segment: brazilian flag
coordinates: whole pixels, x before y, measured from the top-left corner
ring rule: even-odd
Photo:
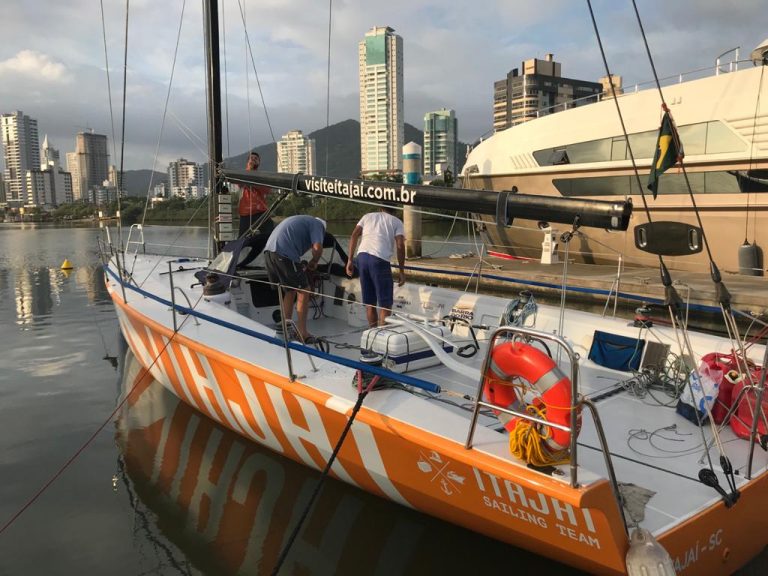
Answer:
[[[659,176],[683,158],[683,148],[670,116],[669,112],[665,112],[662,121],[658,136],[656,148],[650,173],[647,188],[653,192],[653,199],[657,198]]]

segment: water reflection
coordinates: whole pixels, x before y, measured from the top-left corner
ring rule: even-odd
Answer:
[[[92,304],[108,303],[109,299],[103,279],[103,274],[96,255],[98,230],[89,228],[78,229],[26,224],[0,227],[0,287],[0,304],[8,302],[16,324],[24,330],[49,326],[54,309],[62,304],[62,294],[67,290],[85,294],[87,301]],[[63,271],[58,267],[67,258],[75,264],[74,271]]]
[[[39,268],[35,269],[16,269],[15,296],[17,323],[21,325],[31,324],[35,317],[49,318],[53,305],[50,270],[46,268]],[[43,325],[48,324],[44,320]]]
[[[319,474],[247,441],[197,413],[153,381],[142,381],[142,371],[130,352],[126,356],[122,394],[136,387],[117,422],[117,442],[121,452],[123,480],[128,489],[138,497],[133,506],[145,517],[147,508],[157,517],[156,524],[147,527],[148,540],[160,560],[182,567],[169,546],[160,550],[153,543],[161,531],[198,569],[211,574],[270,573],[286,540],[314,490]],[[569,573],[567,568],[388,502],[334,480],[327,481],[282,568],[283,574],[373,574],[476,573],[497,568],[514,556],[516,566]]]

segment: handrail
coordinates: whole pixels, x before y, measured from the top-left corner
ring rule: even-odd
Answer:
[[[192,308],[191,301],[182,288],[178,286],[174,286],[173,275],[174,271],[172,265],[179,260],[168,260],[168,271],[171,300],[171,306],[173,323],[174,333],[178,332],[178,328],[176,314],[175,290],[179,290],[186,300],[189,308]],[[197,326],[200,325],[199,319],[193,317]]]
[[[629,533],[628,526],[623,513],[623,501],[608,448],[607,441],[600,417],[594,404],[589,399],[578,396],[578,355],[563,337],[523,327],[521,326],[501,326],[492,333],[484,360],[473,412],[465,448],[470,450],[481,406],[570,433],[569,461],[570,467],[570,484],[573,489],[578,487],[577,433],[572,432],[579,429],[579,408],[586,405],[592,414],[595,427],[604,457],[610,484],[627,534]],[[569,426],[562,425],[481,400],[484,383],[484,376],[489,369],[495,342],[499,337],[510,334],[514,336],[521,335],[554,342],[568,354],[571,372],[571,393],[570,422]]]
[[[661,78],[658,81],[664,85],[681,84],[692,76],[699,75],[703,78],[737,71],[741,63],[751,63],[751,60],[738,60],[738,55],[736,60],[729,62],[727,71],[721,70],[722,65],[718,59],[713,70],[712,65]],[[592,94],[536,110],[536,118],[548,115],[559,109],[565,110],[587,104],[592,100],[599,102],[612,97],[611,93]],[[643,89],[656,87],[656,80],[650,80],[622,88],[620,93],[617,88],[616,98],[620,98],[629,94],[638,92]],[[707,71],[711,72],[706,75],[701,74]],[[738,50],[733,49],[723,54]]]
[[[146,252],[146,246],[143,231],[143,225],[139,223],[134,223],[136,224],[132,224],[129,230],[128,238],[126,242],[125,253],[129,253],[129,248],[131,244],[136,244],[136,249],[134,253],[134,256],[138,254],[139,246],[143,247],[142,248],[142,252]],[[138,231],[140,239],[132,241],[131,239],[134,229]]]
[[[481,406],[559,429],[570,432],[569,458],[570,466],[571,487],[578,488],[577,467],[577,435],[571,431],[578,430],[577,400],[578,396],[578,356],[565,339],[555,334],[551,334],[523,327],[507,325],[509,326],[501,326],[492,332],[484,360],[475,400],[475,405],[465,446],[466,450],[472,448],[472,442]],[[482,401],[482,395],[484,383],[484,377],[490,367],[491,355],[497,339],[505,335],[521,335],[543,340],[549,340],[559,345],[560,349],[564,350],[568,356],[571,370],[571,401],[570,426],[565,426],[541,420],[528,414],[519,413],[513,410]]]
[[[624,510],[624,500],[619,488],[618,482],[608,448],[607,440],[597,408],[593,401],[587,398],[581,398],[579,405],[587,406],[591,412],[600,444],[602,448],[604,459],[612,490],[620,512],[626,534],[629,535],[629,528]]]

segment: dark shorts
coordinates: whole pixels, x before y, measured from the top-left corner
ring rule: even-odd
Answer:
[[[248,230],[250,226],[258,221],[264,213],[260,212],[249,215],[240,216],[238,237],[242,237],[244,233]],[[260,229],[260,234],[266,234],[267,236],[274,230],[274,224],[271,218],[266,220]]]
[[[309,282],[306,274],[300,265],[287,258],[281,256],[273,252],[265,251],[264,254],[265,265],[270,282],[279,283],[288,288],[305,289],[309,287]]]
[[[363,303],[369,305],[391,309],[393,302],[393,279],[390,262],[364,252],[358,254],[357,258],[361,287]]]

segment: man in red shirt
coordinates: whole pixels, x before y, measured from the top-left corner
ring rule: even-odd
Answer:
[[[239,232],[238,236],[242,237],[252,224],[256,223],[268,208],[267,199],[270,190],[267,186],[253,184],[241,186],[241,196],[238,209],[239,215]],[[254,171],[258,169],[260,165],[260,156],[256,151],[252,151],[249,156],[245,170]],[[259,233],[269,235],[273,229],[274,225],[271,219],[267,219],[260,227]]]

